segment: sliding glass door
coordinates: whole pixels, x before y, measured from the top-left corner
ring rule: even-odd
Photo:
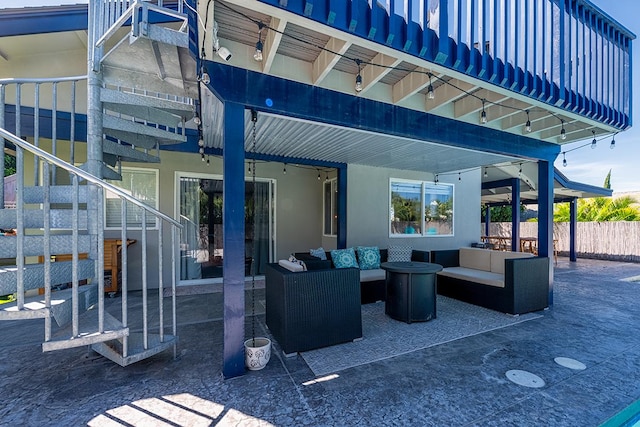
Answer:
[[[224,198],[222,179],[182,175],[179,179],[179,217],[183,228],[180,239],[180,281],[189,281],[222,277],[224,256],[222,211]],[[246,181],[244,188],[229,197],[245,197],[245,275],[252,275],[254,267],[257,275],[264,274],[265,265],[272,260],[273,246],[273,185],[271,181],[257,180],[255,184]]]

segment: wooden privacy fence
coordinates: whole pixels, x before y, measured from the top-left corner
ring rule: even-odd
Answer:
[[[578,222],[576,232],[576,251],[578,257],[622,261],[640,262],[640,221],[618,221],[614,222]],[[554,223],[554,237],[557,241],[557,248],[561,256],[569,256],[569,223],[565,222]],[[506,236],[511,237],[511,222],[506,222],[490,223],[490,236]],[[538,222],[521,222],[520,227],[520,237],[537,237]],[[481,224],[481,234],[484,235],[484,224]]]

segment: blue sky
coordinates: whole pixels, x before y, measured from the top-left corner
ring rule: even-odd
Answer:
[[[595,150],[588,147],[581,148],[566,154],[567,166],[563,168],[561,155],[556,162],[556,167],[571,180],[589,184],[601,186],[609,170],[612,171],[611,183],[614,192],[640,191],[640,175],[638,171],[640,158],[640,118],[639,114],[640,84],[640,41],[636,39],[633,43],[633,83],[633,97],[634,101],[632,123],[636,126],[616,136],[616,147],[613,151],[609,148],[611,137],[600,141]],[[640,35],[640,22],[637,18],[640,14],[640,2],[636,0],[591,0],[591,2],[620,23],[636,35]],[[87,0],[1,0],[1,7],[18,7],[63,4],[87,3]],[[564,145],[563,152],[590,142],[590,138],[586,140]]]
[[[555,164],[557,168],[571,180],[594,185],[602,186],[608,171],[612,171],[611,181],[613,192],[640,191],[640,118],[638,114],[640,107],[638,103],[640,99],[640,78],[638,62],[640,58],[640,40],[635,39],[633,43],[632,63],[633,99],[633,105],[632,128],[616,136],[616,149],[609,149],[611,138],[602,139],[593,150],[588,146],[566,154],[567,166],[562,167],[562,156],[559,157]],[[591,0],[591,2],[635,34],[640,36],[640,22],[637,18],[640,12],[640,2],[636,0]],[[588,140],[564,145],[562,149],[566,151],[589,142],[592,138]]]

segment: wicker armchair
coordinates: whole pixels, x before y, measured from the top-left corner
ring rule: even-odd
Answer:
[[[359,270],[354,268],[313,270],[301,272],[291,272],[276,264],[267,264],[266,269],[266,323],[274,337],[286,355],[355,340],[362,337]]]

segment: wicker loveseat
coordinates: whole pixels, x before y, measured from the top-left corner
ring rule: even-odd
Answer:
[[[293,273],[277,264],[267,264],[265,273],[266,285],[266,324],[286,355],[355,340],[362,337],[362,322],[361,313],[359,272],[357,268],[312,270]]]
[[[443,265],[443,270],[437,273],[437,292],[442,295],[509,314],[522,314],[543,309],[548,307],[549,285],[549,257],[533,257],[530,253],[497,251],[487,249],[469,248],[461,248],[453,250],[431,250],[431,262]]]
[[[385,271],[381,269],[375,269],[373,270],[360,270],[361,304],[367,304],[385,300]],[[300,252],[293,254],[297,259],[302,260],[306,263],[307,267],[312,266],[315,268],[335,268],[331,259],[331,253],[327,251],[326,254],[327,260],[322,260],[307,253]],[[429,251],[416,250],[412,250],[411,261],[429,262]],[[380,249],[380,262],[386,262],[388,258],[388,249]]]

